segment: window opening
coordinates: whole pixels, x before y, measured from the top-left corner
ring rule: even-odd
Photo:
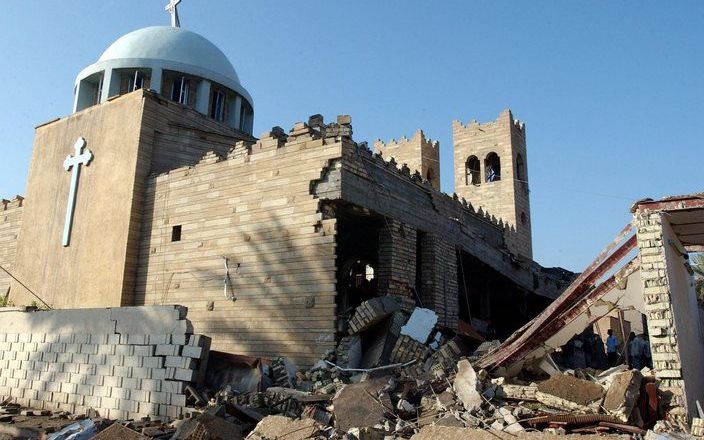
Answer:
[[[520,181],[525,181],[525,164],[522,155],[518,154],[516,161],[516,179]]]
[[[479,159],[475,156],[471,156],[467,159],[466,166],[466,185],[480,185],[481,180],[480,175],[480,164]]]
[[[136,91],[134,90],[142,89],[144,85],[144,74],[140,71],[135,71],[132,90],[130,91]]]
[[[182,225],[174,225],[172,229],[172,233],[171,240],[172,242],[176,242],[181,241],[181,239]]]
[[[501,175],[500,160],[497,154],[493,152],[486,156],[485,162],[485,166],[486,182],[492,182],[501,180]]]
[[[213,95],[210,117],[220,122],[224,120],[225,95],[222,91],[216,91]]]
[[[189,100],[190,87],[190,83],[189,79],[184,76],[177,79],[173,82],[172,88],[171,99],[182,104],[187,105]]]

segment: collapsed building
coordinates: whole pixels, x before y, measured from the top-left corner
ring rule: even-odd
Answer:
[[[369,144],[354,140],[351,117],[343,114],[331,122],[316,114],[286,131],[276,126],[256,139],[253,134],[254,103],[228,59],[216,46],[197,34],[176,26],[144,28],[121,37],[76,78],[73,114],[37,126],[25,196],[3,201],[3,219],[0,225],[0,289],[7,304],[40,306],[57,312],[4,312],[1,328],[0,396],[10,395],[26,405],[48,401],[73,411],[88,406],[107,409],[110,416],[155,415],[174,418],[185,403],[185,387],[205,373],[208,350],[267,358],[283,356],[301,366],[311,366],[362,328],[356,318],[372,299],[392,298],[406,318],[419,307],[434,312],[438,327],[449,333],[478,334],[507,341],[475,362],[478,367],[509,377],[530,363],[549,371],[553,355],[577,334],[617,311],[644,315],[659,381],[675,394],[673,414],[693,416],[703,387],[696,375],[704,358],[699,316],[686,264],[676,258],[702,248],[699,225],[700,196],[636,204],[635,220],[597,260],[579,276],[558,268],[544,268],[533,260],[525,125],[506,109],[492,122],[452,122],[455,194],[440,192],[440,145],[419,130],[409,138]],[[117,398],[101,394],[116,371],[127,379],[109,388],[140,392],[147,383],[163,400]],[[393,310],[387,323],[362,336],[362,344],[379,344],[386,354],[403,338],[386,339],[387,326],[397,326]],[[90,386],[89,401],[80,397],[79,386]],[[368,366],[383,364],[380,356]]]

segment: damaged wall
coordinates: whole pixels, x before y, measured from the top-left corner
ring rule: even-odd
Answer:
[[[697,416],[696,399],[701,400],[704,395],[704,379],[701,374],[704,369],[704,337],[692,279],[685,265],[682,250],[684,249],[669,223],[666,214],[644,210],[637,212],[635,220],[638,230],[638,244],[642,259],[641,270],[652,355],[655,370],[663,388],[675,394],[674,405],[682,405],[682,413],[671,413],[676,416],[684,416],[684,410],[691,416]]]
[[[189,307],[189,316],[197,331],[213,338],[213,349],[259,356],[286,356],[302,364],[311,364],[335,344],[335,297],[336,293],[335,240],[335,219],[324,220],[319,210],[319,201],[310,195],[310,182],[320,178],[321,171],[331,159],[341,156],[342,143],[317,138],[305,124],[298,124],[288,137],[279,129],[266,134],[250,148],[239,143],[224,160],[212,152],[194,167],[177,169],[149,180],[146,195],[138,278],[135,296],[136,304],[183,304]],[[225,257],[229,268],[229,281],[225,279]],[[174,241],[174,228],[179,228],[180,236]]]
[[[187,310],[179,306],[158,307],[126,307],[111,309],[82,309],[27,312],[0,308],[0,401],[11,395],[18,404],[31,408],[67,411],[74,414],[83,414],[90,408],[97,410],[102,417],[114,419],[139,419],[147,416],[165,420],[178,418],[183,415],[186,402],[185,387],[190,384],[198,385],[202,380],[207,364],[209,339],[199,335],[192,335],[192,327],[186,317]]]

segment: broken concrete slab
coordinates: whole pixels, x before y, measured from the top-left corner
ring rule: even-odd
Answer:
[[[545,394],[569,401],[581,406],[587,406],[591,403],[602,399],[604,392],[603,388],[599,385],[593,382],[576,378],[568,375],[554,375],[549,379],[538,384],[538,394]]]
[[[243,438],[240,426],[230,422],[217,415],[205,413],[195,418],[190,419],[182,424],[172,438],[175,440],[197,440],[205,438],[215,440],[240,440]]]
[[[142,434],[119,423],[113,423],[112,425],[102,431],[92,438],[94,440],[145,440],[150,438]]]
[[[380,378],[344,386],[333,399],[336,428],[346,432],[353,428],[372,427],[383,422],[385,412],[394,413],[394,408],[388,394],[384,389],[388,383],[388,378]]]
[[[282,416],[275,415],[266,417],[259,422],[255,428],[246,438],[246,440],[269,440],[273,439],[286,440],[299,440],[314,439],[321,432],[314,420],[308,418],[297,420]]]
[[[614,377],[604,399],[603,407],[609,414],[617,418],[623,422],[627,422],[637,402],[640,392],[641,383],[643,379],[642,374],[636,370],[631,370],[618,374]]]
[[[464,359],[458,362],[457,367],[457,373],[454,380],[453,388],[457,396],[463,404],[466,410],[471,412],[480,409],[483,402],[482,394],[482,385],[478,379],[477,374],[468,360]]]
[[[430,335],[438,320],[437,314],[433,310],[422,308],[416,308],[413,311],[409,320],[401,329],[401,334],[406,335],[423,344],[427,342]]]

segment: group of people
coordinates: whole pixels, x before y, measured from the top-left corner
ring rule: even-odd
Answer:
[[[625,355],[629,368],[639,370],[645,367],[652,368],[652,359],[649,341],[647,335],[643,334],[636,335],[635,332],[630,332],[629,338],[625,345]],[[609,367],[616,366],[619,361],[619,344],[617,339],[613,334],[613,329],[607,331],[608,336],[606,342],[606,348]]]

